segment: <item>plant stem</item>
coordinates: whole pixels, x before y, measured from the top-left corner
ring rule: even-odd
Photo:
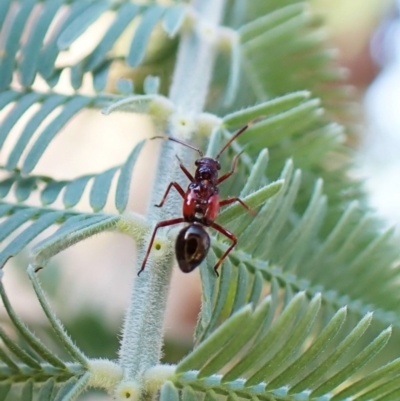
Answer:
[[[144,371],[160,362],[163,333],[162,328],[173,261],[173,245],[168,242],[168,251],[163,250],[164,256],[155,260],[150,257],[145,269],[139,278],[135,278],[130,304],[125,317],[119,354],[121,366],[124,370],[124,376],[126,380],[134,379],[139,380]],[[182,33],[174,75],[169,97],[180,116],[190,119],[203,111],[214,65],[215,55],[215,47],[212,40],[208,40],[195,29]],[[170,181],[181,181],[183,175],[178,168],[175,156],[178,155],[186,163],[192,162],[194,154],[192,150],[165,141],[162,145],[161,154],[147,218],[149,225],[153,227],[158,221],[181,216],[181,198],[174,195],[168,198],[166,205],[161,209],[155,208],[153,204],[158,203]],[[218,26],[222,17],[225,0],[192,0],[192,6],[200,20],[212,26]],[[152,232],[152,228],[143,242],[138,245],[138,256],[136,266],[141,266]],[[174,136],[179,136],[174,127],[171,123],[170,134]],[[152,253],[156,252],[153,247]]]

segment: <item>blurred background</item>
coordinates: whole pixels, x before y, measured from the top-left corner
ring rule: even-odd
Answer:
[[[357,162],[354,168],[354,175],[366,179],[366,187],[371,196],[371,204],[389,223],[400,225],[400,78],[400,1],[388,0],[311,0],[313,8],[326,19],[328,42],[338,50],[339,61],[349,70],[348,81],[355,87],[355,95],[362,106],[355,146],[358,150]],[[118,234],[104,233],[74,246],[55,257],[39,276],[58,315],[77,344],[88,356],[117,358],[118,336],[134,279],[135,247],[133,240]],[[67,179],[89,172],[98,172],[124,161],[135,143],[151,133],[150,123],[146,118],[118,113],[106,117],[95,111],[87,111],[73,120],[45,154],[34,173],[47,175],[50,171],[54,178]],[[189,350],[200,306],[201,290],[198,271],[184,276],[178,269],[174,269],[168,307],[165,319],[165,362],[175,363]],[[27,322],[35,322],[36,331],[47,337],[50,332],[24,273],[29,260],[27,252],[10,261],[4,283],[15,308]],[[158,143],[147,142],[134,173],[130,209],[142,213],[146,211],[150,183],[156,166]],[[74,52],[85,51],[81,44]]]
[[[354,170],[356,176],[365,180],[366,188],[370,196],[370,203],[389,224],[400,225],[400,155],[400,0],[370,0],[366,2],[361,0],[344,1],[312,0],[314,9],[326,17],[329,41],[338,49],[339,60],[349,71],[348,81],[356,88],[356,95],[362,105],[360,124],[357,130],[359,143],[357,143],[358,157]]]

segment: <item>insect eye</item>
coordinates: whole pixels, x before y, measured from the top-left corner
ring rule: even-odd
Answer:
[[[195,165],[198,166],[199,164],[199,160],[198,158],[195,162]]]
[[[218,161],[216,166],[217,170],[220,170],[221,168],[221,166],[219,162]]]

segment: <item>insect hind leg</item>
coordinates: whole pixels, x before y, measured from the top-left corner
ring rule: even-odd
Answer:
[[[223,227],[215,223],[212,223],[211,226],[213,228],[217,231],[224,235],[233,242],[230,246],[221,257],[217,263],[214,267],[214,271],[217,277],[219,277],[218,268],[233,249],[236,246],[237,242],[237,238],[234,234],[227,230]]]
[[[142,263],[141,268],[138,273],[138,277],[140,274],[145,268],[146,262],[147,264],[148,257],[150,253],[157,231],[159,228],[173,225],[177,224],[182,223],[185,221],[183,218],[174,218],[176,219],[172,219],[159,222],[155,227],[152,234],[149,245],[147,249],[145,257]]]

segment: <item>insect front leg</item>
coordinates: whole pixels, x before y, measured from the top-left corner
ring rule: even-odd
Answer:
[[[171,182],[167,188],[167,189],[161,201],[158,205],[156,204],[153,206],[157,207],[162,207],[168,195],[171,188],[174,187],[178,192],[181,196],[183,198],[185,197],[185,193],[181,186],[176,182]]]
[[[232,175],[233,175],[234,172],[239,158],[242,152],[241,152],[238,154],[233,158],[231,167],[230,171],[221,176],[218,180],[218,184],[222,183],[224,181]]]
[[[241,204],[254,218],[257,214],[257,212],[249,206],[239,198],[237,197],[232,197],[234,198],[230,198],[220,201],[219,204],[220,207],[224,206],[237,202]]]
[[[194,181],[194,177],[192,175],[183,164],[181,159],[176,155],[177,160],[178,158],[180,168],[190,181],[192,182]]]
[[[138,273],[138,277],[140,274],[144,269],[149,255],[156,235],[157,231],[159,228],[177,224],[185,222],[186,221],[182,218],[174,218],[176,219],[172,219],[159,222],[155,227],[152,235],[150,241],[145,257],[142,263],[141,268]]]
[[[217,270],[218,268],[236,245],[237,243],[237,238],[234,234],[227,230],[223,227],[215,223],[212,223],[211,226],[213,228],[225,236],[232,241],[231,245],[225,252],[214,267],[215,274],[219,277],[219,274]]]

